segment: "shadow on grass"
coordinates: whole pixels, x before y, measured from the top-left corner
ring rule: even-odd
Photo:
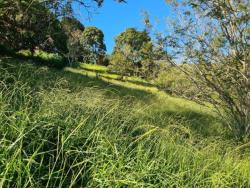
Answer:
[[[100,70],[92,68],[90,68],[85,65],[82,65],[81,63],[80,67],[81,69],[88,72],[88,71],[92,72],[92,73],[100,76],[101,77],[109,79],[117,80],[123,82],[127,82],[140,85],[143,86],[150,87],[154,87],[156,86],[148,82],[140,80],[135,80],[131,79],[131,77],[128,78],[127,76],[121,76],[115,72],[112,71],[107,69],[108,70]]]
[[[139,100],[145,100],[153,95],[152,92],[148,92],[142,89],[138,88],[139,89],[134,88],[130,88],[128,87],[122,86],[123,80],[119,85],[112,82],[112,79],[107,79],[103,80],[102,77],[90,77],[77,72],[72,73],[74,72],[65,71],[64,74],[64,78],[70,79],[67,81],[74,82],[76,81],[74,80],[78,80],[78,84],[77,85],[79,84],[84,87],[97,87],[101,89],[105,89],[107,92],[107,94],[109,97],[117,95],[121,97],[130,96],[134,97]],[[139,87],[140,85],[138,84],[137,86]]]
[[[55,58],[45,59],[41,57],[37,56],[28,56],[21,54],[20,55],[17,51],[8,49],[1,45],[0,46],[0,57],[8,57],[18,59],[24,61],[29,61],[35,65],[42,66],[47,66],[53,68],[59,69],[63,69],[64,67],[68,65],[66,58],[57,59]]]
[[[150,83],[140,81],[132,80],[125,80],[128,82],[140,85],[148,87],[154,87],[156,86]]]
[[[152,93],[140,89],[124,87],[123,86],[112,83],[107,80],[105,81],[99,78],[86,76],[79,73],[74,73],[44,66],[41,66],[41,64],[34,63],[34,59],[27,61],[21,59],[13,58],[7,57],[9,58],[0,58],[1,59],[0,65],[11,73],[17,76],[21,71],[21,77],[19,77],[20,81],[25,83],[29,85],[33,88],[49,90],[53,88],[58,81],[63,80],[70,84],[62,84],[62,88],[68,89],[72,92],[81,90],[87,87],[95,87],[99,88],[107,93],[107,97],[111,98],[117,96],[121,97],[130,96],[134,97],[138,100],[144,100],[152,95]]]
[[[222,124],[216,117],[208,113],[198,111],[192,108],[191,106],[187,108],[182,108],[180,104],[175,104],[171,101],[175,106],[175,108],[168,108],[166,104],[165,105],[158,101],[154,100],[156,96],[155,93],[141,89],[131,88],[113,84],[98,78],[85,76],[79,73],[75,73],[49,68],[47,67],[35,66],[18,59],[9,58],[7,59],[3,59],[0,63],[0,71],[2,67],[15,74],[21,82],[27,84],[36,91],[43,90],[50,90],[55,88],[55,85],[59,84],[59,88],[66,89],[70,92],[75,92],[80,91],[89,87],[96,87],[104,91],[107,98],[111,98],[111,99],[119,97],[123,98],[126,97],[132,97],[132,101],[141,101],[145,104],[157,103],[155,107],[151,107],[150,112],[144,112],[140,118],[144,118],[145,120],[161,127],[164,127],[169,124],[168,120],[173,119],[173,123],[179,122],[189,128],[195,133],[205,136],[217,135],[221,135],[223,131]],[[21,72],[21,76],[17,75]]]
[[[215,136],[221,136],[226,131],[221,120],[217,117],[214,115],[207,113],[201,111],[199,112],[191,108],[187,110],[181,110],[183,109],[177,110],[168,110],[168,109],[156,112],[151,114],[153,116],[157,116],[162,117],[160,118],[164,120],[159,126],[163,128],[167,126],[169,123],[166,126],[166,122],[172,119],[173,121],[174,119],[173,124],[177,122],[184,126],[188,128],[194,133],[200,135],[204,137]]]

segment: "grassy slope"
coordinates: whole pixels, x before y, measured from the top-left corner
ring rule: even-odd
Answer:
[[[68,71],[77,71],[79,74],[79,72],[84,75],[95,77],[97,74],[99,77],[116,80],[121,80],[142,85],[152,85],[147,81],[141,78],[133,76],[127,76],[121,77],[120,75],[113,73],[112,72],[108,67],[100,65],[92,64],[88,64],[82,63],[81,65],[80,63],[79,69],[68,69]]]
[[[188,101],[171,97],[151,87],[140,86],[130,83],[87,77],[78,72],[59,71],[20,62],[10,59],[0,61],[0,121],[1,125],[0,130],[0,187],[139,187],[250,187],[250,155],[246,148],[228,140],[220,122],[210,110]]]

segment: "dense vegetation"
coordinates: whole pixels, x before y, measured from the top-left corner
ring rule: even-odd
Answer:
[[[117,35],[112,54],[107,55],[104,34],[98,27],[87,27],[75,17],[74,7],[79,6],[88,12],[92,6],[101,7],[105,0],[0,0],[0,125],[0,187],[158,187],[250,187],[250,30],[250,1],[198,0],[166,1],[172,6],[175,16],[168,26],[168,32],[160,33],[152,24],[148,13],[144,12],[145,30],[129,28]],[[125,0],[116,0],[121,3]]]
[[[247,145],[243,145],[230,139],[229,133],[223,128],[221,123],[212,110],[182,99],[174,98],[160,92],[136,88],[128,88],[108,83],[95,78],[89,78],[83,75],[40,67],[19,60],[9,59],[1,59],[0,102],[1,100],[0,119],[2,125],[0,129],[0,158],[0,182],[2,187],[141,187],[250,187],[249,161],[250,153]]]

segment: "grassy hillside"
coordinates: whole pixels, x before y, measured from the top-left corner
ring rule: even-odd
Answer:
[[[214,114],[212,110],[186,100],[172,97],[151,86],[140,85],[136,83],[127,82],[82,74],[81,70],[68,68],[64,71],[35,66],[23,61],[4,58],[0,63],[0,187],[157,187],[250,187],[250,151],[247,144],[243,145],[231,139],[229,134],[225,131],[221,122]]]
[[[149,82],[141,78],[133,76],[122,76],[116,73],[115,73],[107,67],[105,66],[93,64],[89,64],[81,63],[77,70],[75,69],[69,68],[65,69],[72,72],[77,72],[83,75],[88,76],[94,77],[98,76],[102,78],[106,78],[108,79],[124,81],[132,83],[134,83],[142,85],[149,85],[153,86]]]

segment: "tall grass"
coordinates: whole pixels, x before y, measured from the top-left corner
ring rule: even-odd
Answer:
[[[242,146],[227,138],[223,128],[218,128],[220,124],[209,110],[203,109],[198,105],[179,99],[111,85],[100,80],[88,78],[75,74],[16,62],[12,59],[0,61],[0,187],[155,187],[250,187],[250,152],[246,145]],[[215,125],[218,134],[205,132],[207,127]],[[199,131],[197,118],[200,123]]]

